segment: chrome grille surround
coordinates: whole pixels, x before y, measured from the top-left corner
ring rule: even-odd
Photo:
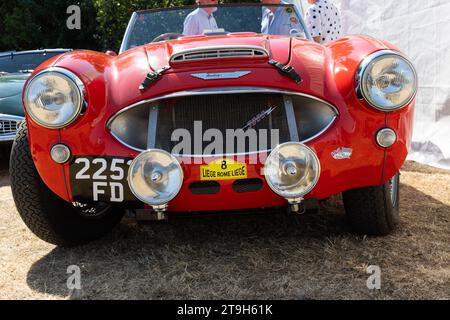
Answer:
[[[6,142],[13,141],[15,138],[20,123],[26,119],[24,117],[2,114],[0,114],[0,142]]]
[[[190,61],[209,60],[213,59],[236,58],[260,58],[269,57],[268,51],[264,47],[250,46],[220,46],[216,47],[207,47],[185,50],[172,55],[170,59],[170,63],[174,63]]]
[[[144,145],[148,140],[147,132],[149,132],[148,117],[151,108],[171,99],[200,96],[221,95],[254,94],[279,94],[285,96],[290,96],[299,98],[321,107],[323,112],[327,113],[319,127],[314,128],[315,123],[308,122],[308,119],[302,118],[301,110],[295,110],[295,116],[298,120],[299,131],[304,128],[312,134],[299,134],[299,142],[306,143],[320,136],[328,130],[335,122],[339,114],[338,110],[331,104],[319,98],[310,95],[297,92],[269,88],[251,87],[226,87],[224,88],[214,88],[195,90],[177,92],[147,100],[144,100],[124,108],[111,117],[107,124],[107,128],[114,138],[123,145],[133,150],[143,152],[148,148]],[[123,117],[127,118],[127,122],[116,126],[116,121]],[[203,155],[191,154],[182,154],[184,155],[173,154],[176,156],[197,157]],[[263,152],[270,152],[270,150],[259,150],[255,152],[245,152],[249,154]],[[214,156],[229,156],[238,154],[222,154]],[[162,134],[156,132],[157,136]],[[310,111],[317,108],[310,108]],[[144,115],[144,110],[148,110]],[[321,112],[317,110],[317,115]],[[170,149],[165,151],[171,152]]]

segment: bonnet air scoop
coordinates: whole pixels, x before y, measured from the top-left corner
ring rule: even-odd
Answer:
[[[234,59],[238,58],[247,59],[269,59],[269,54],[265,48],[257,46],[216,46],[212,47],[206,47],[200,48],[190,49],[183,51],[178,52],[174,54],[170,57],[170,64],[177,63],[186,62],[190,62],[221,59]]]

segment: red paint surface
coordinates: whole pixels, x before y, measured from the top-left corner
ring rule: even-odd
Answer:
[[[50,147],[59,141],[68,145],[74,155],[115,156],[135,157],[138,153],[122,145],[110,135],[106,127],[107,121],[118,111],[134,103],[178,91],[219,87],[256,87],[273,88],[299,92],[315,96],[329,102],[337,108],[340,114],[333,126],[321,136],[307,144],[317,153],[321,163],[321,176],[317,185],[307,198],[323,199],[346,190],[361,187],[378,185],[385,182],[397,172],[405,161],[411,140],[414,102],[403,109],[387,115],[370,107],[363,101],[358,100],[355,93],[355,73],[362,59],[375,51],[389,49],[388,44],[366,37],[353,36],[334,41],[325,47],[305,40],[247,34],[210,37],[188,37],[166,43],[152,44],[132,49],[116,57],[91,51],[74,51],[52,61],[53,65],[67,69],[79,76],[86,86],[89,106],[86,113],[68,127],[58,131],[41,128],[28,118],[31,151],[39,174],[50,189],[66,200],[71,200],[68,178],[68,167],[55,164],[49,157]],[[138,87],[149,71],[167,65],[171,54],[190,48],[205,47],[213,45],[252,45],[266,47],[274,59],[288,63],[295,68],[304,80],[301,84],[297,84],[267,64],[267,59],[245,60],[230,59],[203,63],[175,64],[159,81],[143,92],[139,91]],[[183,165],[185,180],[181,192],[170,204],[170,211],[203,211],[269,207],[282,205],[287,202],[271,191],[266,184],[259,192],[238,194],[231,189],[232,181],[219,181],[222,190],[217,195],[194,195],[188,189],[189,182],[198,181],[200,169],[198,165]],[[222,72],[239,70],[252,71],[249,75],[239,79],[206,81],[191,77],[192,72]],[[375,134],[387,124],[397,132],[399,139],[395,146],[386,150],[376,145]],[[342,147],[354,149],[351,159],[336,160],[331,155],[334,150]],[[248,166],[249,178],[258,177],[264,180],[261,171],[262,164]],[[47,63],[35,71],[51,65]]]

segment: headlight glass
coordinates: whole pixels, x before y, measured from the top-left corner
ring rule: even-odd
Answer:
[[[290,142],[280,145],[272,151],[265,163],[265,178],[270,188],[279,195],[287,199],[294,199],[303,197],[311,191],[317,183],[320,175],[320,163],[314,152],[308,146],[295,142]]]
[[[44,71],[33,78],[27,86],[24,96],[24,101],[27,112],[33,120],[44,127],[53,128],[61,128],[73,122],[80,113],[82,108],[83,102],[82,83],[77,77],[68,71],[64,70],[64,73],[56,71]]]
[[[129,168],[128,181],[131,190],[138,199],[145,203],[153,206],[166,204],[178,194],[181,188],[183,181],[183,171],[177,159],[167,152],[162,150],[154,149],[143,152],[135,158]]]
[[[408,104],[414,96],[417,90],[417,76],[413,65],[405,58],[395,53],[377,52],[364,60],[359,77],[359,83],[362,96],[369,104],[375,108],[385,111],[393,111],[401,108]]]

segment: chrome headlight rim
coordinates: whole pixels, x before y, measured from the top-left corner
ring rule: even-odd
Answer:
[[[67,69],[59,67],[49,67],[38,72],[27,82],[24,94],[24,103],[27,114],[32,120],[41,126],[48,129],[60,129],[66,127],[71,124],[82,114],[84,105],[87,105],[86,100],[86,93],[84,84],[79,77],[72,72]],[[26,99],[31,83],[38,78],[44,75],[53,73],[63,77],[70,81],[74,83],[76,88],[76,92],[79,102],[75,109],[75,111],[71,117],[61,124],[54,125],[50,125],[44,122],[35,116],[28,105],[27,106]]]
[[[392,50],[380,50],[366,56],[362,61],[359,66],[357,70],[356,77],[356,92],[359,99],[365,101],[373,108],[379,111],[386,112],[392,112],[400,110],[406,107],[413,101],[417,94],[418,90],[418,75],[416,70],[414,66],[410,60],[400,52]],[[369,99],[364,91],[363,84],[363,79],[366,71],[372,62],[380,60],[383,57],[393,56],[399,58],[409,65],[412,71],[414,76],[415,86],[413,93],[412,91],[411,97],[402,104],[393,108],[389,107],[382,107],[374,103]]]
[[[273,185],[272,181],[265,175],[265,180],[272,191],[278,195],[290,201],[290,200],[303,199],[303,197],[309,194],[317,185],[320,179],[321,173],[321,164],[319,159],[317,155],[314,150],[305,144],[300,142],[291,141],[280,144],[270,152],[269,156],[267,157],[266,162],[269,160],[271,156],[277,152],[281,148],[290,145],[295,145],[308,151],[312,156],[317,167],[317,173],[315,178],[312,184],[302,192],[297,194],[291,195],[287,195],[279,190],[276,186]]]
[[[177,197],[180,192],[184,182],[184,173],[182,167],[180,163],[176,157],[170,153],[164,150],[160,149],[148,149],[136,156],[130,164],[128,172],[127,177],[128,184],[133,195],[140,201],[148,205],[155,207],[165,205],[172,201],[176,197]],[[145,198],[135,191],[131,183],[132,179],[132,169],[140,159],[142,157],[146,154],[151,152],[158,152],[165,155],[171,159],[173,164],[175,164],[180,174],[180,179],[178,184],[176,188],[177,191],[163,201],[159,201],[154,203],[149,203],[148,199]]]

